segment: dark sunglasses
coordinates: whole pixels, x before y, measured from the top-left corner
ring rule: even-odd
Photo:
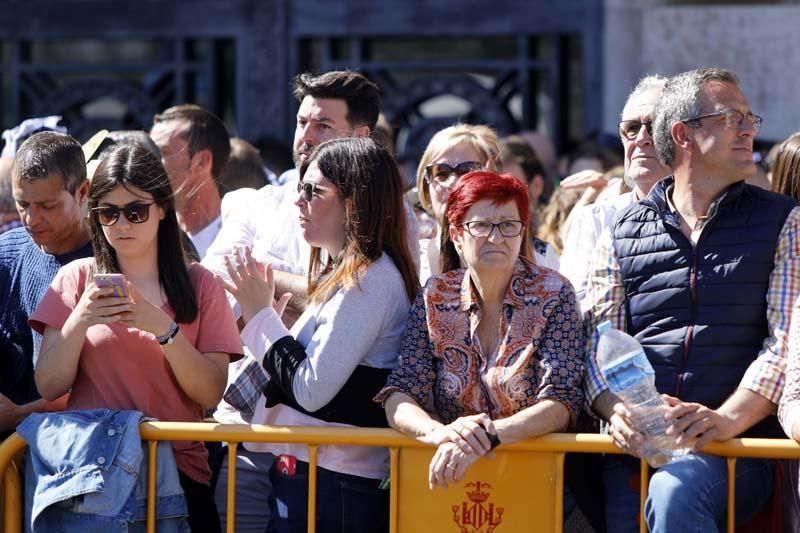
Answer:
[[[104,226],[110,226],[115,224],[118,220],[121,212],[129,222],[136,224],[144,223],[149,219],[150,207],[154,202],[149,203],[133,203],[121,208],[114,206],[106,206],[96,207],[91,210],[96,214],[99,223]]]
[[[321,188],[317,184],[309,182],[298,182],[297,187],[297,192],[302,194],[306,202],[310,203],[316,193],[318,195],[325,191]]]
[[[426,166],[426,181],[429,183],[435,182],[444,183],[448,181],[452,175],[459,177],[465,174],[483,167],[483,163],[472,161],[466,161],[453,166],[443,163],[433,164]]]
[[[644,126],[648,134],[652,137],[652,121],[626,120],[627,121],[622,121],[618,124],[619,128],[619,133],[621,137],[627,140],[634,140],[638,135],[641,130],[642,126]]]

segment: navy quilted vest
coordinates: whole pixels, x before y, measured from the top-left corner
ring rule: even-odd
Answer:
[[[656,372],[656,385],[659,391],[716,409],[736,388],[748,366],[755,358],[768,334],[766,296],[778,238],[787,216],[796,203],[792,199],[739,182],[731,186],[709,209],[710,217],[695,248],[681,232],[679,218],[667,205],[666,192],[674,183],[671,176],[655,185],[647,198],[621,212],[614,223],[614,242],[627,297],[628,330],[643,346]]]

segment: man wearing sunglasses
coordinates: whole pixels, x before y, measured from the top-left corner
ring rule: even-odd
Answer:
[[[215,115],[197,105],[185,104],[172,107],[155,116],[150,135],[161,152],[162,163],[168,175],[175,197],[176,209],[181,229],[188,234],[201,259],[207,250],[216,237],[222,226],[220,190],[217,181],[230,156],[230,139],[223,122]]]
[[[634,190],[578,209],[569,227],[560,264],[560,270],[570,281],[575,289],[578,300],[585,304],[586,288],[595,245],[604,228],[610,226],[616,213],[620,210],[645,197],[655,183],[669,174],[669,170],[658,161],[653,142],[651,129],[654,105],[667,79],[657,75],[642,78],[630,94],[623,108],[619,125],[620,138],[624,148],[624,164],[625,180]]]
[[[81,145],[67,134],[45,131],[31,136],[18,148],[12,168],[12,194],[23,226],[0,235],[0,441],[31,412],[62,408],[58,402],[47,402],[40,398],[33,379],[34,362],[41,342],[41,335],[32,331],[28,324],[28,320],[60,267],[76,259],[93,255],[88,226],[84,217],[88,190],[85,163]]]
[[[726,528],[727,486],[726,460],[698,452],[708,443],[742,436],[776,437],[782,434],[774,414],[781,394],[791,307],[800,291],[796,276],[800,263],[800,212],[792,199],[744,183],[755,171],[752,155],[753,139],[763,120],[752,112],[733,72],[712,68],[685,72],[668,80],[656,104],[652,128],[656,151],[661,164],[672,168],[673,174],[654,185],[646,198],[619,213],[612,227],[600,237],[588,290],[590,300],[586,388],[593,410],[607,421],[616,446],[638,458],[643,439],[624,404],[606,387],[595,358],[596,325],[607,319],[639,340],[655,371],[655,384],[670,406],[666,415],[675,444],[696,451],[658,469],[651,479],[644,514],[651,531],[717,531]],[[773,462],[759,459],[739,459],[736,463],[736,520],[741,523],[759,511],[772,493]],[[606,472],[607,495],[628,493],[627,476]],[[636,531],[636,502],[626,526],[614,531]],[[638,460],[627,466],[638,472]]]

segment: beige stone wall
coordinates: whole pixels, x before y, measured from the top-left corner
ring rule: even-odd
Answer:
[[[618,116],[628,91],[640,76],[650,73],[669,75],[704,66],[720,66],[734,70],[739,75],[742,86],[754,112],[763,116],[765,120],[761,135],[764,139],[780,140],[800,128],[800,5],[694,6],[666,6],[653,1],[638,3],[615,0],[606,0],[604,124],[608,131],[614,131]]]

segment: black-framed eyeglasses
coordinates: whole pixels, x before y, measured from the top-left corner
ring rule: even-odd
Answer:
[[[496,227],[503,237],[515,237],[521,234],[524,224],[521,220],[507,220],[495,223],[487,221],[478,220],[476,221],[470,221],[463,224],[468,233],[474,237],[479,238],[489,237]]]
[[[681,122],[686,123],[699,123],[700,119],[715,117],[724,117],[725,121],[725,126],[730,129],[739,130],[743,128],[745,117],[753,124],[756,131],[760,129],[763,123],[763,118],[750,112],[744,113],[734,109],[724,109],[718,111],[686,119]]]
[[[652,137],[652,120],[645,121],[635,120],[625,120],[618,123],[619,135],[626,140],[634,140],[638,135],[641,130],[642,126],[644,126],[648,134]]]
[[[483,163],[472,161],[467,161],[456,164],[455,167],[445,163],[430,164],[425,168],[426,172],[425,177],[426,181],[430,184],[443,184],[448,182],[453,175],[460,177],[468,173],[479,169],[483,167]]]
[[[154,202],[147,203],[137,202],[128,205],[124,207],[110,206],[102,206],[93,208],[92,211],[97,217],[99,223],[104,226],[109,226],[114,225],[118,220],[121,213],[127,219],[130,223],[137,224],[144,223],[149,219],[150,207]]]

